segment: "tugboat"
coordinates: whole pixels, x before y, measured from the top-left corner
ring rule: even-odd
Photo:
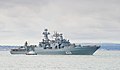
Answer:
[[[34,55],[93,55],[93,54],[96,50],[100,48],[100,46],[94,45],[95,46],[90,45],[86,46],[77,45],[73,43],[73,44],[69,42],[70,41],[63,38],[63,34],[62,34],[55,32],[54,33],[53,35],[52,35],[54,39],[52,40],[49,39],[48,36],[49,35],[51,34],[48,32],[48,29],[45,29],[43,33],[44,37],[44,40],[43,38],[41,43],[40,41],[38,46],[34,45],[30,45],[29,47],[27,42],[25,42],[25,45],[21,47],[20,47],[17,49],[11,49],[10,53],[13,54],[19,54]]]
[[[33,55],[37,55],[37,53],[35,53],[34,47],[35,49],[36,45],[32,45],[28,46],[28,45],[27,41],[26,41],[24,46],[21,46],[17,49],[11,49],[10,53],[13,54],[20,54]]]
[[[19,48],[11,49],[10,53],[13,54],[23,54],[27,53],[27,45],[28,43],[26,41],[24,46],[20,46]]]

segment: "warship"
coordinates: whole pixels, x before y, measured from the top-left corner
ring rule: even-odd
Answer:
[[[89,45],[83,46],[80,44],[70,43],[70,41],[66,39],[63,38],[63,34],[56,32],[54,32],[53,36],[52,34],[53,39],[51,41],[48,36],[51,34],[48,32],[48,29],[45,29],[43,33],[44,37],[44,39],[42,39],[41,43],[40,41],[38,45],[28,45],[27,40],[24,45],[25,46],[21,46],[18,48],[14,48],[10,50],[10,53],[13,54],[19,54],[34,55],[93,55],[95,51],[99,49],[101,47],[98,45]]]

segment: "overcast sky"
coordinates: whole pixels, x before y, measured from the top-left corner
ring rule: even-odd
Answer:
[[[6,45],[23,44],[25,40],[32,44],[34,43],[37,44],[43,38],[42,33],[45,28],[49,28],[48,29],[53,35],[53,31],[57,31],[61,33],[68,39],[73,42],[107,42],[120,43],[120,0],[0,0],[0,44]]]

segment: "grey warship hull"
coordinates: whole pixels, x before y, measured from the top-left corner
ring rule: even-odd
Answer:
[[[92,55],[96,50],[100,48],[100,46],[95,46],[97,45],[91,46],[92,45],[84,46],[79,45],[81,44],[77,45],[73,43],[70,43],[69,40],[63,38],[62,34],[60,34],[56,32],[55,32],[53,36],[55,38],[51,40],[48,38],[49,33],[50,34],[46,28],[44,32],[43,31],[44,39],[43,38],[41,42],[39,42],[38,46],[36,45],[30,45],[30,47],[26,41],[25,44],[25,45],[20,47],[17,49],[11,49],[10,53],[13,54],[21,54],[34,55],[38,54],[43,55]]]
[[[73,48],[69,48],[57,49],[47,49],[45,50],[41,48],[35,48],[35,51],[34,52],[38,55],[93,55],[97,49],[101,48],[99,47],[77,47]],[[25,51],[26,50],[22,51],[10,51],[11,54],[27,54],[27,50]]]
[[[38,50],[34,51],[38,54],[43,55],[93,55],[93,53],[100,47],[91,47],[87,48],[89,47],[83,47],[85,48],[81,47],[80,47],[78,48],[74,48],[66,49],[62,49],[54,50],[56,49],[51,50],[47,49],[49,50],[44,50],[40,49],[42,50]]]

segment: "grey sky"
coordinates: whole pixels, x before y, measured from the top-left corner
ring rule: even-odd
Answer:
[[[28,41],[31,43],[38,43],[39,40],[40,42],[42,37],[43,39],[42,32],[45,29],[43,28],[48,28],[50,32],[57,31],[63,33],[67,39],[69,39],[75,42],[113,42],[120,43],[120,0],[0,0],[0,44],[20,44],[27,40]]]

